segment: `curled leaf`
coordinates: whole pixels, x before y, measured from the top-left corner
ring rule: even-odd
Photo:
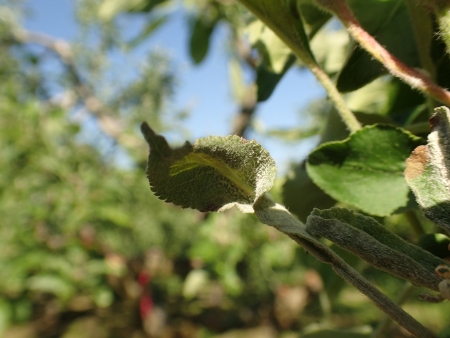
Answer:
[[[272,187],[276,173],[276,165],[270,154],[255,141],[249,141],[237,136],[199,138],[192,146],[188,141],[180,148],[172,149],[163,136],[157,134],[144,122],[141,126],[141,130],[150,147],[150,152],[147,169],[147,175],[152,191],[161,199],[183,207],[188,207],[203,211],[220,211],[235,205],[245,212],[253,212],[252,205],[258,198]]]
[[[420,146],[416,148],[406,162],[406,168],[404,174],[407,182],[416,196],[417,201],[427,217],[438,225],[449,231],[450,229],[450,115],[450,110],[445,107],[440,107],[435,109],[435,114],[431,117],[430,122],[432,130],[428,137],[428,144],[425,146]]]
[[[321,210],[315,209],[307,219],[306,228],[308,232],[317,236],[323,236],[342,248],[360,257],[377,268],[387,271],[392,274],[407,280],[416,285],[436,290],[439,280],[433,273],[436,266],[443,263],[443,261],[415,245],[409,243],[388,230],[371,217],[365,216],[346,209],[333,208],[328,210]]]

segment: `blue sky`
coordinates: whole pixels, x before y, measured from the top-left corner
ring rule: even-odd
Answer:
[[[130,55],[125,56],[136,62],[145,55],[148,50],[155,48],[166,51],[171,57],[175,66],[179,71],[179,85],[176,90],[174,107],[189,107],[192,112],[186,122],[186,127],[191,133],[192,141],[196,138],[211,135],[227,135],[230,131],[233,117],[238,108],[232,97],[228,76],[227,47],[223,44],[226,29],[222,26],[214,32],[209,54],[202,64],[195,66],[191,61],[187,50],[188,35],[185,15],[178,10],[172,18]],[[324,96],[324,91],[309,72],[291,69],[282,80],[269,100],[259,105],[256,115],[258,123],[268,128],[290,128],[302,123],[299,112],[311,99]],[[73,0],[28,0],[27,7],[31,10],[31,14],[24,23],[25,28],[70,41],[77,36],[77,26],[73,12]],[[256,139],[271,153],[282,173],[285,171],[289,162],[303,159],[314,145],[314,142],[292,143],[287,144],[272,138],[263,137],[256,133],[250,133],[247,137]],[[125,19],[131,36],[144,22],[137,17]],[[123,56],[116,56],[115,63],[124,62]]]

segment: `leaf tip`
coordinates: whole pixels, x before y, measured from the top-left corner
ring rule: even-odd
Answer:
[[[155,155],[159,155],[161,157],[169,157],[172,151],[170,147],[165,138],[161,135],[158,135],[144,120],[140,127],[142,133],[146,141],[150,147],[151,153],[155,153]]]
[[[141,123],[140,130],[148,144],[151,144],[151,138],[155,136],[155,132],[151,129],[147,122],[145,122],[145,121]]]

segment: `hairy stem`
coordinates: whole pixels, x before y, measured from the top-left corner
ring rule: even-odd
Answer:
[[[372,334],[370,338],[378,338],[385,337],[388,330],[392,323],[392,319],[389,316],[385,315],[383,319],[379,322],[378,326]],[[408,282],[407,282],[400,291],[398,296],[396,300],[396,303],[400,306],[406,302],[406,300],[410,298],[416,288],[415,286]]]
[[[331,99],[341,118],[346,125],[350,132],[354,132],[361,129],[361,125],[354,115],[347,106],[342,96],[337,89],[333,82],[320,66],[315,63],[311,63],[308,67],[325,89],[330,99]]]
[[[354,39],[368,52],[376,59],[380,62],[389,70],[391,74],[402,80],[413,88],[420,90],[438,101],[450,106],[450,92],[434,83],[426,73],[408,66],[394,56],[376,41],[371,35],[366,32],[356,19],[351,10],[347,5],[345,0],[315,0],[318,4],[337,15]]]

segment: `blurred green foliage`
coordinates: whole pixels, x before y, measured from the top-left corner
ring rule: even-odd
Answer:
[[[137,46],[169,19],[176,1],[135,0],[131,1],[99,0],[79,0],[75,3],[81,32],[72,47],[73,60],[58,72],[44,67],[48,53],[31,49],[13,34],[21,29],[22,1],[10,1],[0,7],[0,335],[10,338],[31,337],[306,337],[367,337],[380,320],[380,313],[353,289],[348,287],[328,266],[320,264],[289,238],[257,222],[255,217],[230,210],[222,214],[204,214],[165,204],[150,192],[145,174],[147,147],[137,134],[137,125],[144,119],[159,130],[180,128],[185,110],[168,114],[167,105],[177,85],[176,71],[166,56],[151,52],[146,58],[137,78],[110,86],[113,71],[108,59],[111,51],[125,51]],[[214,30],[220,22],[229,28],[230,64],[236,76],[231,86],[243,90],[241,69],[254,62],[252,82],[260,89],[258,101],[266,100],[288,69],[296,64],[286,47],[279,53],[272,48],[283,44],[237,2],[206,0],[183,3],[190,35],[190,52],[194,63],[201,63],[207,55]],[[382,122],[418,127],[427,119],[424,97],[395,79],[384,77],[346,96],[347,101],[363,124]],[[345,90],[354,89],[347,54],[349,42],[339,29],[318,31],[330,17],[308,0],[300,0],[297,5],[305,14],[306,35],[312,40],[311,48],[318,61],[330,75],[337,76]],[[278,181],[272,193],[276,200],[283,198],[290,209],[304,220],[315,206],[329,207],[337,203],[311,181],[303,164],[299,164],[292,175]],[[329,103],[317,102],[305,109],[315,118],[308,128],[294,126],[289,134],[299,139],[317,135],[324,142],[346,138],[348,133]],[[120,127],[123,138],[115,139],[102,129],[101,118],[90,111],[70,71],[71,66],[78,68],[91,95],[101,99],[108,114]],[[391,297],[395,297],[403,286],[402,281],[372,268],[353,255],[331,245],[335,251]],[[405,306],[414,316],[420,315],[423,323],[439,328],[446,326],[448,304],[437,306],[419,303],[413,299]],[[117,19],[142,14],[148,19],[141,32],[129,40],[123,38]],[[404,214],[378,220],[410,241],[417,241]],[[246,65],[235,43],[247,35],[252,25],[258,28],[254,43],[250,46],[252,59]],[[358,58],[358,48],[349,57],[360,59],[359,68],[375,67],[376,72],[355,87],[361,86],[374,77],[383,74],[371,58]],[[389,13],[398,9],[392,0],[379,5]],[[54,86],[68,97],[69,103],[54,97]],[[389,333],[402,338],[406,334],[395,327]],[[429,233],[434,225],[420,218]],[[393,15],[388,24],[398,24],[400,19]],[[286,133],[274,130],[272,134],[287,138]],[[440,55],[443,70],[448,58]],[[434,41],[433,50],[438,50],[439,41]],[[347,71],[337,75],[343,65]],[[410,38],[404,43],[413,44]]]

